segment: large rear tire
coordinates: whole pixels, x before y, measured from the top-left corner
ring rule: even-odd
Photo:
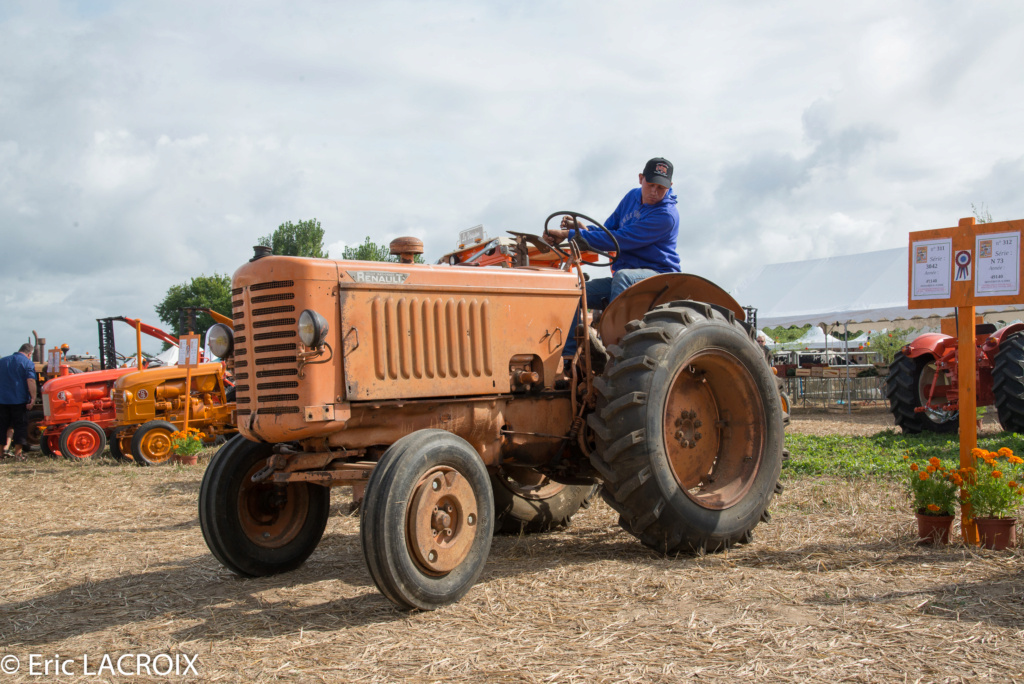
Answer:
[[[490,474],[496,510],[495,530],[500,532],[513,534],[545,532],[567,526],[575,514],[582,508],[588,507],[598,488],[594,485],[566,485],[555,482],[533,469],[509,466]]]
[[[477,582],[489,553],[494,523],[494,501],[488,473],[478,453],[463,439],[444,430],[419,430],[393,444],[381,457],[368,482],[361,516],[360,533],[364,557],[374,582],[381,592],[398,607],[405,610],[432,610],[459,600]]]
[[[728,310],[691,301],[677,301],[655,307],[640,320],[630,323],[618,346],[610,347],[614,362],[595,384],[598,394],[596,410],[587,420],[595,434],[597,447],[590,460],[605,479],[602,497],[620,514],[620,525],[648,546],[662,553],[718,551],[751,540],[754,526],[769,519],[768,507],[773,495],[781,490],[779,479],[783,456],[783,417],[775,378],[750,330],[737,321]]]
[[[251,442],[237,434],[214,455],[204,474],[199,495],[199,519],[204,538],[211,552],[223,565],[236,574],[254,577],[276,574],[296,569],[312,554],[321,539],[329,517],[330,501],[329,488],[305,482],[282,484],[252,482],[251,477],[262,468],[272,452],[269,444]]]
[[[935,382],[936,370],[935,358],[931,354],[909,359],[899,351],[893,360],[885,383],[886,393],[895,422],[904,433],[915,434],[925,431],[940,433],[956,432],[958,428],[958,416],[956,412],[944,415],[916,411],[917,408],[926,405],[928,396],[928,387]],[[944,375],[939,381],[947,380]]]
[[[107,446],[105,431],[93,422],[84,420],[72,422],[62,432],[59,439],[59,448],[62,455],[72,460],[84,460],[99,456]]]
[[[1004,430],[1017,433],[1024,433],[1024,333],[1016,333],[1002,340],[995,356],[992,374],[995,403],[1000,423]]]

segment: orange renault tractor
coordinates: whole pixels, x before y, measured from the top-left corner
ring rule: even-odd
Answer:
[[[119,378],[114,384],[112,396],[116,414],[116,424],[110,442],[111,451],[115,458],[134,461],[138,465],[160,465],[171,461],[171,434],[184,427],[186,406],[189,411],[189,426],[201,430],[210,442],[236,433],[234,417],[234,389],[226,375],[224,362],[199,363],[191,372],[187,389],[185,368],[177,366],[151,368]],[[230,323],[230,319],[209,309],[191,307],[182,311],[193,320],[195,311],[205,312],[221,324]],[[181,327],[190,331],[195,324]]]
[[[101,454],[114,427],[116,416],[111,392],[116,379],[137,371],[136,367],[125,364],[133,360],[117,352],[114,343],[113,322],[122,321],[161,341],[177,346],[177,338],[159,329],[126,317],[120,316],[98,319],[100,354],[100,370],[72,374],[67,364],[61,363],[60,375],[45,383],[41,391],[45,417],[39,424],[41,451],[48,455],[61,455],[73,459],[88,459]]]
[[[472,241],[437,265],[410,264],[415,239],[397,240],[402,263],[378,263],[272,256],[261,250],[233,274],[233,326],[216,325],[207,336],[216,354],[230,359],[237,380],[238,434],[219,449],[204,474],[199,499],[199,517],[205,540],[215,557],[238,575],[263,576],[296,568],[314,551],[326,526],[331,486],[365,484],[360,533],[365,564],[381,594],[403,609],[434,609],[460,599],[480,577],[498,521],[511,517],[526,525],[569,519],[596,484],[628,533],[662,554],[713,552],[751,541],[754,527],[767,519],[783,461],[783,413],[773,374],[740,307],[725,291],[697,275],[665,274],[639,282],[608,305],[595,325],[608,357],[585,326],[569,330],[577,306],[587,307],[578,245],[549,246],[537,235]],[[583,343],[563,382],[560,351],[572,333]]]

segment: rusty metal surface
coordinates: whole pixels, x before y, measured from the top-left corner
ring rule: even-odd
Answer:
[[[625,325],[632,320],[639,320],[653,306],[671,301],[690,300],[723,306],[732,311],[738,320],[745,320],[745,312],[736,300],[724,290],[710,281],[692,274],[670,273],[648,278],[630,287],[605,308],[598,323],[598,328],[604,345],[617,344],[625,331]]]
[[[477,533],[478,511],[476,496],[469,481],[456,470],[448,466],[436,466],[425,473],[416,486],[408,511],[407,526],[407,541],[417,563],[429,574],[440,576],[452,571],[465,560]]]
[[[419,426],[448,428],[439,416],[392,420],[393,425],[376,424],[359,405],[402,398],[475,397],[530,391],[554,385],[566,328],[578,301],[579,291],[575,276],[567,273],[366,262],[343,262],[285,257],[265,257],[242,267],[234,274],[232,296],[236,347],[233,364],[238,384],[238,418],[240,431],[250,440],[275,442],[306,439],[356,429],[364,433],[352,440],[332,441],[335,446],[387,444]],[[328,319],[331,362],[320,364],[307,363],[299,373],[299,356],[307,352],[295,335],[298,315],[308,307]],[[476,444],[489,439],[496,454],[499,427],[487,418],[481,427],[455,430],[457,434],[475,436]],[[516,356],[537,359],[522,371],[538,374],[537,381],[514,384],[510,361]],[[460,420],[473,421],[472,411],[456,408]],[[378,441],[369,441],[371,431]]]
[[[713,349],[693,356],[680,369],[671,383],[662,418],[664,445],[675,478],[690,499],[706,508],[720,510],[735,504],[747,493],[757,472],[766,438],[762,421],[752,420],[749,416],[763,416],[764,409],[753,379],[738,360],[724,351]]]
[[[258,462],[252,466],[243,478],[239,493],[237,510],[241,529],[249,540],[256,545],[266,548],[279,548],[291,542],[301,530],[308,513],[309,500],[305,486],[293,486],[268,482],[254,483],[250,480],[261,468],[264,463]]]

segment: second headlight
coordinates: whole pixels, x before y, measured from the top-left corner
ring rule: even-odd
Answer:
[[[208,329],[207,336],[207,343],[212,354],[221,359],[227,358],[231,353],[233,349],[233,332],[229,326],[221,323],[216,323]]]

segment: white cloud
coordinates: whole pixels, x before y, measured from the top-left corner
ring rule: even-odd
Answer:
[[[244,12],[208,3],[25,3],[0,9],[0,198],[0,228],[7,264],[0,271],[0,354],[12,351],[32,330],[82,349],[95,348],[95,317],[124,314],[156,322],[153,307],[169,286],[202,273],[229,273],[248,259],[255,240],[285,221],[318,217],[333,255],[371,235],[379,244],[405,233],[423,238],[430,261],[451,248],[459,231],[482,222],[493,235],[507,229],[539,232],[543,218],[556,209],[576,209],[602,220],[631,185],[646,158],[660,154],[674,160],[683,225],[680,246],[684,267],[729,286],[745,271],[765,263],[900,246],[909,230],[951,225],[984,201],[998,221],[1023,214],[1020,116],[1024,87],[1017,64],[1024,24],[1016,3],[783,3],[571,2],[506,4],[464,0],[433,3],[248,3]]]

